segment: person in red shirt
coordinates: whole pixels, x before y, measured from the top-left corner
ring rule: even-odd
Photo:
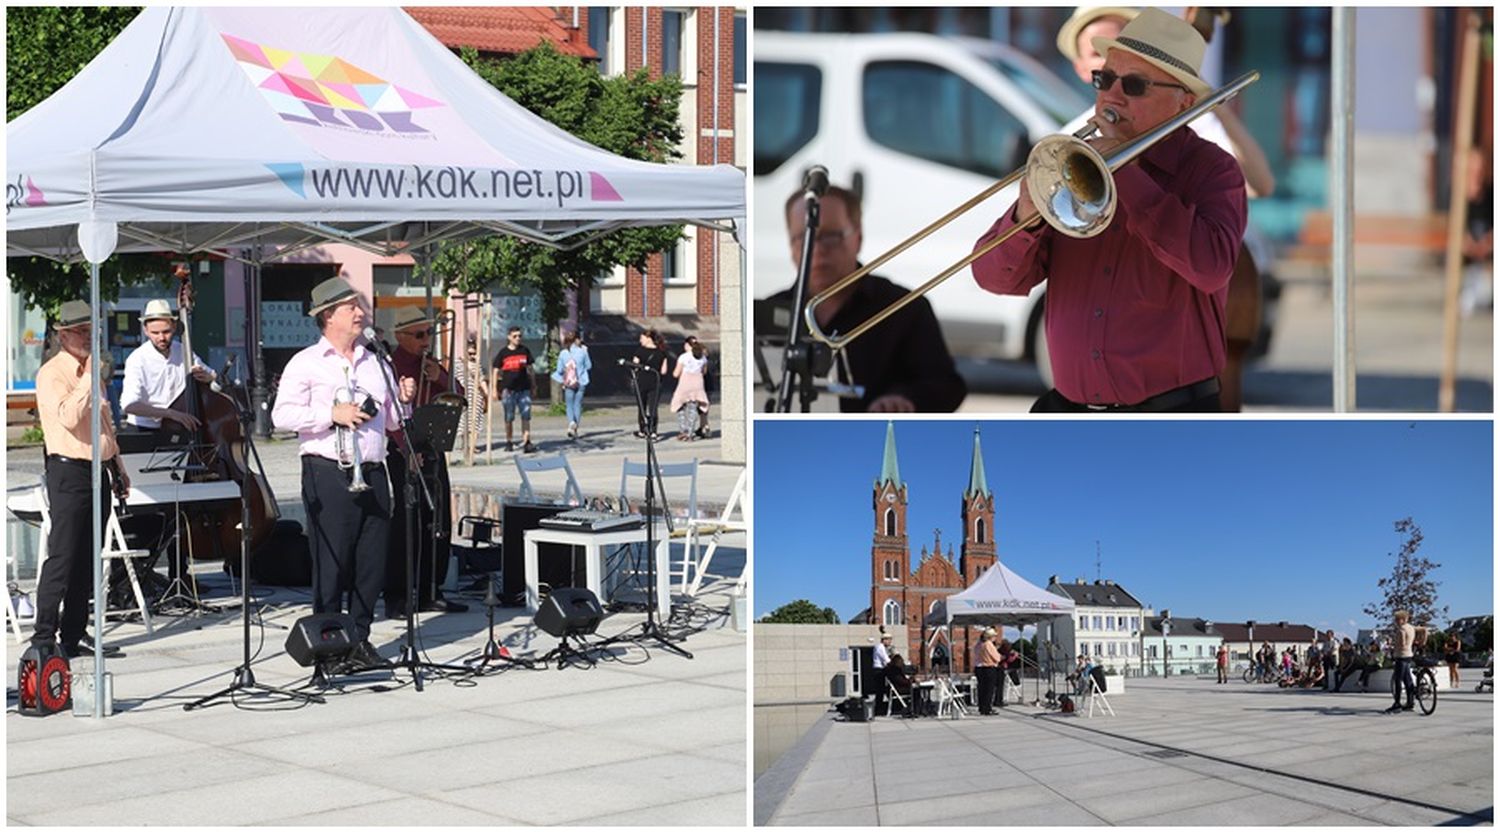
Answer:
[[[1248,219],[1244,173],[1231,155],[1185,128],[1174,131],[1114,174],[1118,203],[1111,225],[1096,237],[1076,240],[1044,224],[1018,233],[972,263],[977,284],[994,293],[1023,295],[1047,280],[1046,331],[1056,388],[1037,400],[1032,412],[1141,411],[1219,411],[1219,375],[1226,360],[1225,305],[1228,287]],[[1114,38],[1094,38],[1094,47],[1106,56],[1104,68],[1093,75],[1101,136],[1090,143],[1103,154],[1189,109],[1211,91],[1198,74],[1205,46],[1201,35],[1186,22],[1157,9],[1145,9]],[[1023,179],[1019,199],[980,240],[981,244],[1038,216]]]

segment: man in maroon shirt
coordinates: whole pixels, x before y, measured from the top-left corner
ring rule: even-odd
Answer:
[[[1047,279],[1046,330],[1056,388],[1037,401],[1032,412],[1133,411],[1219,411],[1219,374],[1225,365],[1225,300],[1248,217],[1244,177],[1235,158],[1186,129],[1178,129],[1114,174],[1119,204],[1109,228],[1093,238],[1073,239],[1044,224],[1017,234],[973,263],[976,282],[993,293],[1022,295]],[[1093,75],[1102,137],[1091,142],[1102,154],[1190,108],[1211,90],[1197,75],[1204,51],[1204,40],[1187,22],[1155,9],[1145,9],[1114,38],[1094,38],[1094,47],[1106,57],[1104,68]],[[1023,181],[1018,202],[980,239],[980,244],[1038,215]],[[1118,116],[1114,124],[1102,115],[1108,110]]]
[[[440,587],[445,580],[450,558],[450,483],[444,454],[418,442],[415,447],[423,475],[434,502],[434,509],[427,508],[419,492],[415,504],[418,530],[412,578],[415,582],[418,611],[464,612],[468,606],[444,599]],[[433,322],[419,307],[403,307],[396,310],[393,330],[397,345],[390,358],[399,378],[418,379],[414,408],[429,404],[440,394],[449,392],[450,373],[428,354],[434,335]],[[397,498],[390,529],[390,547],[387,561],[385,597],[387,616],[404,619],[407,594],[407,515],[403,499],[407,469],[404,444],[400,439],[398,426],[390,426],[387,463]],[[461,398],[466,394],[462,385],[454,389]]]

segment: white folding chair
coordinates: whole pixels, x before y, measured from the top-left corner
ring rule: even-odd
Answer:
[[[684,539],[683,560],[679,565],[668,556],[668,583],[672,577],[679,577],[682,592],[686,592],[690,559],[691,521],[697,517],[696,484],[699,460],[695,458],[687,462],[658,464],[660,475],[655,501],[655,509],[670,520],[672,527],[671,537]],[[645,487],[648,470],[646,462],[632,462],[627,456],[622,463],[619,497],[622,509],[629,508],[644,514]]]
[[[935,692],[938,699],[938,718],[962,719],[969,715],[968,707],[952,681],[945,677],[937,677],[935,681]]]
[[[900,704],[904,715],[912,717],[910,704],[907,698],[903,696],[891,681],[887,679],[885,683],[887,691],[887,696],[892,702]]]
[[[559,453],[553,456],[541,457],[533,457],[517,456],[513,458],[521,479],[521,485],[518,498],[519,502],[536,502],[537,498],[529,475],[561,470],[564,474],[562,486],[562,503],[574,506],[582,505],[584,501],[581,489],[564,454]]]
[[[132,549],[128,547],[113,505],[106,525],[104,547],[100,555],[106,564],[103,573],[107,583],[109,574],[108,562],[113,559],[122,559],[147,635],[155,633],[149,610],[133,559],[150,556],[150,551],[145,549]]]
[[[1092,717],[1097,704],[1100,710],[1101,716],[1106,713],[1111,716],[1115,714],[1105,694],[1098,686],[1096,679],[1091,674],[1088,680],[1086,696],[1088,703],[1087,717]]]
[[[32,489],[20,491],[7,496],[10,508],[25,512],[40,510],[41,519],[39,544],[32,584],[34,588],[39,582],[41,562],[46,558],[47,537],[50,531],[50,516],[47,510],[46,490],[41,484]],[[21,627],[34,625],[35,619],[34,600],[29,615],[18,610],[14,598],[8,590],[13,580],[18,582],[21,577],[16,566],[16,552],[12,550],[7,553],[7,575],[6,614],[9,625],[18,645],[25,641]]]
[[[747,469],[742,469],[724,509],[717,519],[690,517],[687,522],[688,542],[681,571],[684,592],[691,596],[697,596],[708,567],[725,533],[747,530],[749,496],[747,490]],[[707,531],[710,535],[710,542],[700,560],[699,553],[700,537]],[[734,517],[738,508],[739,518]],[[691,573],[691,585],[687,584]]]

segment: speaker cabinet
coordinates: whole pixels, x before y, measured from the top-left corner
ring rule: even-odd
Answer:
[[[542,630],[550,635],[557,637],[593,634],[604,617],[604,612],[595,594],[587,588],[555,588],[542,602],[534,617],[534,623]]]
[[[501,600],[506,606],[520,606],[525,604],[526,594],[524,533],[540,527],[540,521],[574,508],[567,505],[507,503],[502,507]],[[559,544],[540,543],[538,549],[538,582],[554,588],[572,586],[575,575],[581,579],[583,573],[581,553],[575,558],[571,547]]]
[[[355,624],[351,616],[344,613],[331,614],[315,614],[301,618],[293,624],[285,644],[285,650],[301,667],[310,667],[316,663],[336,660],[350,653],[355,646],[354,638]]]

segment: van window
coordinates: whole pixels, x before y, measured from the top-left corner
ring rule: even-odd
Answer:
[[[975,85],[945,68],[917,61],[872,62],[866,69],[862,86],[865,130],[873,141],[892,150],[988,176],[999,177],[1009,172],[1026,147],[1027,137],[1023,124]]]
[[[813,65],[756,61],[755,66],[754,125],[754,174],[758,176],[773,172],[816,135],[820,110],[821,86],[821,71]]]

